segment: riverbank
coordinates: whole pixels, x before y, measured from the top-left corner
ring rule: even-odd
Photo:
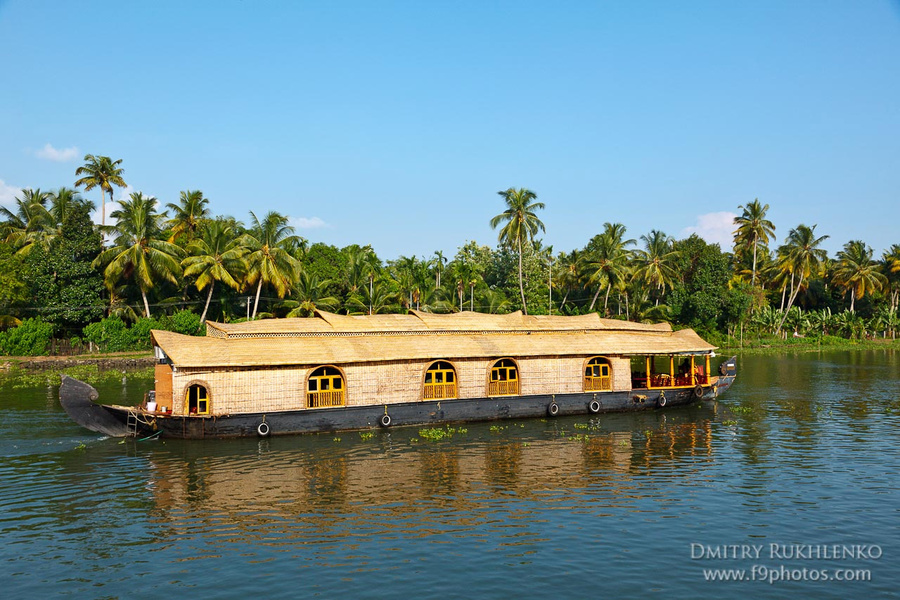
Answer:
[[[900,340],[882,339],[852,340],[830,336],[782,339],[773,337],[754,339],[745,338],[742,345],[733,339],[720,345],[718,353],[723,354],[734,352],[750,354],[766,354],[784,352],[797,353],[842,350],[869,350],[900,349]]]
[[[152,354],[147,352],[121,352],[117,353],[92,354],[69,356],[39,356],[17,357],[3,357],[0,361],[0,372],[17,369],[29,371],[43,371],[47,370],[60,371],[73,367],[86,366],[92,366],[102,370],[109,370],[113,369],[124,370],[142,369],[153,365],[155,360]]]

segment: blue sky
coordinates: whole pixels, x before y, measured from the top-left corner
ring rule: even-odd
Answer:
[[[20,188],[71,186],[84,153],[121,157],[129,187],[174,203],[181,189],[202,189],[214,212],[247,220],[249,211],[277,210],[291,216],[304,238],[336,244],[371,243],[383,259],[454,251],[469,239],[492,245],[497,240],[487,221],[503,209],[498,189],[529,187],[546,203],[544,241],[559,251],[581,247],[609,221],[625,223],[632,238],[657,228],[680,238],[695,230],[712,242],[726,239],[736,207],[757,198],[768,205],[779,243],[797,223],[817,224],[832,254],[850,239],[865,239],[879,254],[900,237],[900,3],[883,1],[671,2],[72,2],[0,0],[0,203],[8,204]]]

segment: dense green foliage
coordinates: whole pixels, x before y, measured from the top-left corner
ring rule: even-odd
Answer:
[[[50,344],[54,326],[37,318],[27,318],[18,326],[0,333],[0,353],[13,356],[35,356],[45,354]]]
[[[751,339],[857,339],[896,336],[900,295],[900,243],[878,256],[862,240],[849,241],[833,259],[820,246],[827,237],[804,223],[790,229],[781,246],[770,247],[778,238],[775,224],[766,219],[769,207],[756,200],[738,207],[733,248],[723,249],[694,235],[679,241],[656,229],[633,239],[621,223],[608,222],[581,247],[555,252],[535,236],[545,229],[537,214],[545,206],[530,189],[512,188],[500,192],[505,211],[481,216],[499,231],[495,248],[468,241],[450,258],[439,250],[430,257],[401,256],[384,262],[369,245],[353,244],[343,248],[307,241],[294,234],[287,217],[271,211],[261,219],[250,213],[249,227],[231,217],[215,216],[201,190],[186,190],[161,213],[158,199],[135,192],[113,212],[108,227],[93,226],[88,216],[94,205],[66,187],[54,192],[25,189],[12,207],[0,209],[0,331],[5,329],[3,353],[44,353],[51,335],[108,351],[148,349],[150,328],[199,334],[205,318],[222,321],[275,317],[307,317],[320,310],[349,314],[399,313],[414,309],[435,312],[470,310],[497,313],[525,310],[530,314],[579,314],[595,311],[606,317],[652,322],[669,321],[676,327],[693,327],[718,344],[730,336]],[[121,161],[88,154],[78,185],[100,188],[101,198],[123,183]]]

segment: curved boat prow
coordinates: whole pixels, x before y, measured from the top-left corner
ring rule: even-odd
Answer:
[[[719,365],[719,371],[721,375],[717,380],[715,387],[716,395],[722,393],[730,387],[737,375],[736,356],[734,356]]]
[[[126,425],[103,406],[94,402],[99,396],[97,390],[90,385],[63,374],[59,394],[60,403],[70,418],[75,422],[85,428],[113,437],[125,437],[127,433]]]

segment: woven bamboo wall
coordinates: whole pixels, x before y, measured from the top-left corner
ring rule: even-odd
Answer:
[[[205,385],[209,394],[211,414],[218,415],[249,412],[273,412],[306,408],[306,379],[315,367],[214,369],[178,368],[173,377],[173,414],[185,414],[186,408],[184,400],[187,387],[197,382]],[[345,378],[346,406],[415,402],[422,399],[423,374],[432,361],[395,361],[341,366]],[[591,357],[576,356],[572,357],[538,357],[518,359],[520,394],[527,395],[579,393],[583,391],[583,371],[585,360]],[[489,370],[496,360],[458,359],[449,361],[457,368],[458,398],[478,398],[486,396]],[[631,390],[629,359],[610,357],[614,390]]]

